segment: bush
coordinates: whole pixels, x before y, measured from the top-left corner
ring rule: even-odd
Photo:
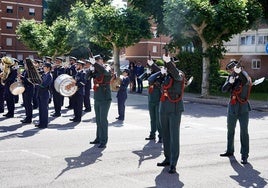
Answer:
[[[265,81],[261,83],[261,84],[253,86],[251,91],[253,92],[251,93],[266,93],[268,96],[268,79],[265,79],[267,80],[263,80]]]

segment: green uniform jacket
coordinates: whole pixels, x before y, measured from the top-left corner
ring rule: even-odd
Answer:
[[[242,72],[236,75],[236,78],[234,83],[232,84],[228,82],[229,78],[228,77],[222,88],[223,93],[224,92],[228,92],[228,90],[231,94],[230,103],[229,101],[228,108],[228,113],[238,115],[247,112],[251,111],[251,109],[250,105],[248,101],[249,96],[251,87],[251,80],[247,73],[244,71],[242,71]]]
[[[97,101],[107,101],[112,100],[111,93],[110,84],[111,76],[112,78],[111,72],[110,70],[101,65],[97,63],[94,64],[95,69],[94,84],[94,99]]]

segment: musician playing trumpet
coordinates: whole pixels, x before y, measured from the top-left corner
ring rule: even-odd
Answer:
[[[119,121],[124,121],[125,117],[125,104],[127,97],[127,89],[130,82],[130,80],[128,76],[129,75],[129,71],[128,69],[124,69],[124,70],[120,76],[121,82],[121,84],[117,86],[119,89],[116,96],[117,98],[118,110],[118,114],[119,116],[115,119],[121,120]]]
[[[75,122],[79,122],[81,121],[83,105],[83,100],[85,92],[85,74],[83,70],[83,68],[85,64],[85,62],[78,60],[76,64],[76,69],[75,82],[74,82],[67,87],[72,87],[77,86],[78,88],[74,95],[72,96],[71,97],[71,101],[73,102],[74,106],[73,105],[74,114],[74,118],[73,118],[69,120]],[[66,88],[67,89],[68,91],[68,88]]]

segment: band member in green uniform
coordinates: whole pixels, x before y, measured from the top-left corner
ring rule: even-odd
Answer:
[[[148,66],[146,74],[149,75],[153,74],[156,72],[158,72],[158,74],[155,74],[155,77],[150,77],[152,78],[148,79],[149,86],[148,91],[148,105],[150,117],[150,121],[151,129],[149,136],[150,137],[146,137],[145,140],[155,140],[155,135],[157,130],[159,134],[158,135],[159,139],[158,142],[161,143],[162,143],[162,129],[160,124],[159,115],[159,108],[161,93],[161,88],[162,78],[161,74],[160,69],[157,65],[154,64],[153,60],[148,60],[147,62]]]
[[[237,119],[240,124],[240,135],[241,149],[240,151],[241,155],[241,164],[247,164],[247,160],[249,155],[249,136],[248,131],[249,115],[249,111],[251,111],[250,105],[248,101],[250,93],[252,83],[250,78],[246,71],[242,70],[242,68],[236,60],[232,60],[227,64],[226,68],[230,73],[225,83],[222,88],[222,92],[230,92],[231,96],[230,101],[228,105],[227,128],[227,151],[219,156],[226,157],[233,156],[234,150],[234,140],[235,130]]]
[[[180,150],[180,125],[182,112],[184,111],[184,106],[182,98],[184,92],[185,78],[183,72],[177,69],[171,60],[170,55],[163,55],[163,59],[165,63],[165,67],[162,67],[161,70],[162,75],[165,75],[164,79],[162,83],[159,113],[160,113],[160,121],[163,133],[162,135],[163,139],[164,154],[165,158],[163,162],[157,164],[157,166],[170,166],[168,172],[172,174],[172,173],[176,173],[176,167],[179,156]]]
[[[107,118],[111,103],[112,99],[111,95],[110,82],[112,76],[111,69],[108,65],[104,65],[103,60],[103,58],[99,55],[94,57],[96,58],[95,59],[91,58],[90,59],[91,64],[93,65],[95,70],[94,69],[95,74],[94,79],[94,84],[93,88],[94,92],[94,107],[96,119],[97,127],[96,139],[93,141],[89,143],[91,144],[99,144],[98,148],[105,148],[108,140],[108,120]]]

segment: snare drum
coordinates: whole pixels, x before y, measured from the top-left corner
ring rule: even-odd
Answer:
[[[23,82],[13,82],[15,83],[11,84],[9,90],[10,88],[10,92],[14,95],[17,95],[22,94],[25,90],[25,88],[23,84],[21,83]]]

